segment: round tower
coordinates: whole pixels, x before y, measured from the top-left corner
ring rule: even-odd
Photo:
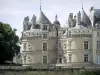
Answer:
[[[55,19],[55,21],[53,23],[54,27],[58,29],[60,28],[60,22],[58,20],[58,16],[56,14]]]

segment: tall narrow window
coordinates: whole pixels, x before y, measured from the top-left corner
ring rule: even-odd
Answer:
[[[43,51],[47,51],[47,43],[43,43]]]
[[[100,64],[100,55],[97,55],[97,64]]]
[[[43,34],[43,38],[47,38],[47,34]]]
[[[64,49],[66,49],[66,44],[64,44]]]
[[[97,41],[97,50],[100,49],[100,41]]]
[[[69,62],[73,61],[72,60],[72,54],[69,54]]]
[[[87,50],[88,48],[88,41],[84,41],[84,49]]]
[[[23,45],[25,51],[26,49],[26,45],[28,44],[25,43]]]
[[[100,37],[100,32],[97,32],[97,37]]]
[[[43,64],[47,64],[47,56],[43,56]]]
[[[43,30],[47,30],[47,25],[43,25]]]
[[[60,50],[61,47],[61,43],[59,41],[58,46]]]
[[[88,62],[88,54],[84,54],[84,62]]]
[[[59,63],[62,63],[62,58],[60,56],[59,60]]]
[[[24,56],[24,64],[26,64],[26,56]]]
[[[70,35],[67,36],[71,37],[71,31],[70,30],[68,34]]]

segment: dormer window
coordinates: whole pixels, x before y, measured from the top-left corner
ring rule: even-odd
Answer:
[[[43,25],[43,30],[47,30],[47,25]]]

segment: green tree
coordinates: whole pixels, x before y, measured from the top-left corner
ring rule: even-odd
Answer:
[[[19,38],[16,34],[17,29],[16,31],[16,29],[12,29],[10,25],[8,24],[7,24],[0,22],[0,64],[4,64],[6,60],[7,61],[12,61],[14,56],[16,55],[14,54],[18,54],[20,51],[20,46],[18,45],[19,39]]]

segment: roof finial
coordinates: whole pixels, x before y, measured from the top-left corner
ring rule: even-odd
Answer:
[[[83,1],[81,0],[82,6],[82,10],[83,8]]]
[[[41,0],[40,1],[40,11],[41,9]]]

